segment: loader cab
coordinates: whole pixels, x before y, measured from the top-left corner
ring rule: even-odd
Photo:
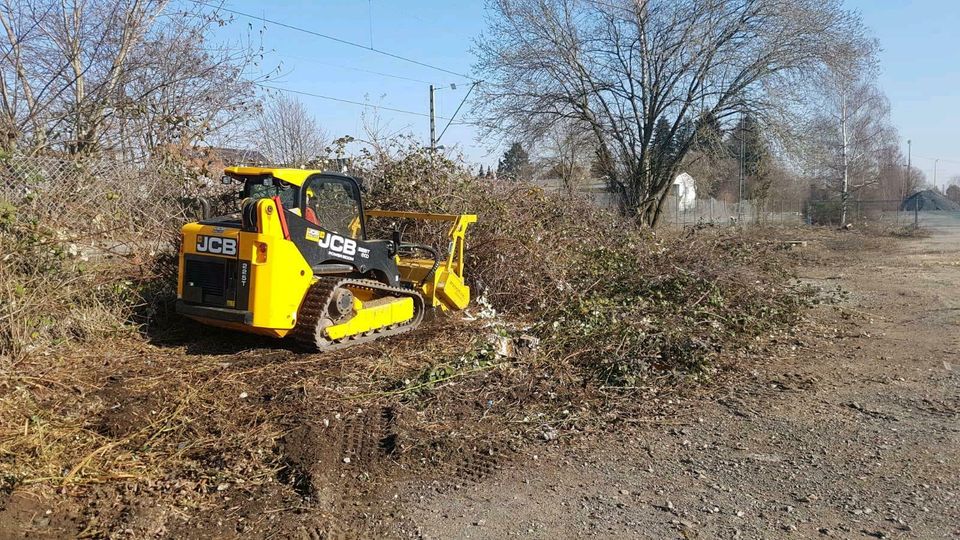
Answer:
[[[302,187],[300,204],[301,216],[315,225],[355,240],[366,240],[364,225],[363,209],[359,186],[353,178],[345,176],[328,174],[320,174],[309,177]]]
[[[360,240],[366,239],[363,209],[359,185],[352,177],[333,173],[317,173],[306,178],[300,186],[274,177],[269,174],[245,177],[241,199],[255,201],[260,199],[278,197],[284,208],[300,216],[312,224],[337,233],[345,237]]]

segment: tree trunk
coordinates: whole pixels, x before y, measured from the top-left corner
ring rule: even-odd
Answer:
[[[842,170],[841,207],[841,215],[840,224],[841,228],[845,227],[847,222],[849,179],[849,174],[848,145],[849,145],[847,127],[847,112],[846,91],[841,93],[841,136]]]
[[[619,191],[621,211],[625,216],[634,218],[639,226],[655,228],[659,223],[670,186],[670,180],[662,181],[651,173],[643,172],[641,177],[631,178],[629,185]],[[674,175],[672,171],[666,174],[666,178],[672,179]]]

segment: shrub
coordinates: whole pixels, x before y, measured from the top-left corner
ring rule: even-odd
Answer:
[[[480,214],[478,223],[468,234],[466,273],[474,287],[474,296],[484,296],[500,312],[529,324],[543,340],[545,351],[551,359],[571,358],[606,384],[629,385],[649,372],[709,373],[712,358],[729,345],[744,345],[760,333],[791,324],[809,302],[807,291],[787,286],[787,272],[776,264],[776,258],[763,243],[750,243],[735,229],[691,228],[682,233],[662,234],[642,229],[615,214],[576,197],[550,194],[532,185],[476,178],[447,158],[407,146],[391,159],[378,159],[365,172],[372,200],[386,207],[431,212]],[[426,237],[442,248],[442,235],[432,230]]]
[[[738,233],[700,227],[666,235],[643,229],[614,213],[573,196],[552,195],[533,185],[475,178],[460,163],[400,138],[364,155],[356,165],[367,193],[367,206],[444,213],[477,213],[480,219],[468,234],[466,273],[475,293],[516,325],[528,327],[544,340],[544,351],[550,359],[569,358],[606,384],[625,385],[649,372],[707,373],[713,356],[729,344],[743,344],[754,335],[793,321],[806,301],[802,293],[785,286],[786,274],[774,264],[760,244],[751,244]],[[174,294],[178,232],[195,197],[218,193],[176,165],[130,167],[114,163],[11,159],[0,164],[0,173],[8,178],[0,192],[0,322],[0,353],[15,358],[57,343],[127,331],[168,311]],[[445,225],[381,223],[370,230],[374,236],[388,237],[390,228],[403,225],[405,237],[446,250]]]
[[[0,356],[17,359],[64,342],[93,339],[118,332],[129,332],[151,312],[146,303],[159,301],[158,290],[169,296],[170,286],[158,281],[159,261],[169,261],[184,217],[183,193],[194,189],[178,174],[146,164],[137,166],[106,160],[83,162],[54,158],[9,158],[0,164]]]

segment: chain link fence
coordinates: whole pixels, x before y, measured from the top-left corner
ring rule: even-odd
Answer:
[[[960,211],[948,209],[925,209],[916,198],[903,201],[897,200],[850,200],[847,204],[846,222],[852,226],[865,225],[875,225],[899,227],[916,227],[949,228],[960,227]],[[841,226],[841,200],[833,200],[810,201],[806,203],[806,223],[813,225]]]
[[[754,201],[731,202],[710,198],[687,199],[671,194],[664,203],[660,220],[661,226],[681,227],[702,224],[711,224],[716,226],[733,225],[831,226],[840,227],[842,206],[840,199],[793,201],[770,201],[760,204]],[[934,227],[960,227],[960,210],[925,208],[914,199],[900,200],[852,200],[847,203],[846,223],[853,226]],[[596,205],[616,211],[620,209],[614,194],[601,187],[579,190],[592,200]]]
[[[671,195],[665,203],[661,223],[666,225],[685,226],[708,223],[716,225],[754,224],[769,225],[800,226],[804,225],[841,227],[841,201],[837,199],[789,202],[768,202],[760,206],[748,200],[741,204],[709,199],[698,199],[694,201],[683,201]],[[960,211],[924,209],[922,205],[911,205],[912,201],[888,200],[850,200],[847,204],[846,223],[852,226],[919,227],[960,227]]]
[[[750,201],[734,203],[712,198],[685,199],[677,194],[669,194],[663,206],[660,221],[661,226],[685,226],[701,224],[725,225],[754,224],[801,225],[805,223],[805,202],[770,201],[760,204]],[[614,211],[621,210],[617,194],[609,190],[605,182],[598,180],[589,180],[578,185],[575,190],[576,195],[585,197],[596,205]],[[537,184],[548,193],[561,194],[568,192],[557,179],[541,179]]]
[[[135,163],[110,159],[79,160],[53,157],[15,157],[0,160],[0,203],[9,219],[17,218],[21,225],[53,233],[58,240],[63,240],[89,248],[105,248],[128,253],[132,244],[156,251],[184,221],[198,217],[207,211],[211,201],[217,201],[223,189],[218,182],[200,178],[179,166],[152,162]]]
[[[172,297],[171,286],[180,225],[198,213],[197,198],[212,186],[210,182],[190,176],[184,168],[158,163],[135,163],[106,159],[77,160],[52,157],[13,157],[0,160],[0,360],[22,358],[52,344],[79,338],[93,339],[124,329],[128,320],[150,321],[163,304],[152,299]]]
[[[751,201],[740,203],[730,203],[712,198],[708,199],[684,200],[671,194],[664,203],[660,222],[667,225],[684,226],[701,224],[726,225],[749,224],[780,225],[802,225],[805,221],[804,205],[800,202],[769,201],[763,204],[757,204]]]

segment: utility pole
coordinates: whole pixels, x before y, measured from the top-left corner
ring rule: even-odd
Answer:
[[[908,167],[907,172],[908,186],[910,185],[912,174],[912,141],[908,138]],[[918,212],[919,198],[915,198],[914,209],[914,228],[918,228]]]
[[[368,0],[368,11],[369,31],[370,45],[370,49],[374,49],[373,40],[373,33],[372,10],[372,0]]]
[[[430,85],[429,90],[430,128],[430,150],[436,150],[436,130],[435,107],[435,89],[434,85]]]
[[[933,181],[933,186],[935,191],[937,187],[937,172],[939,159],[934,159]]]

